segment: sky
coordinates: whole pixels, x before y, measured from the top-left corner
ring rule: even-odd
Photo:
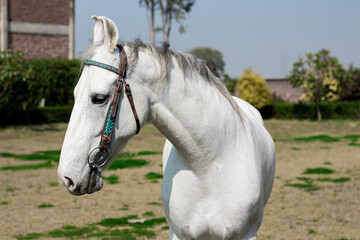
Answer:
[[[309,52],[315,53],[324,48],[330,50],[332,56],[336,56],[345,67],[352,63],[355,67],[360,67],[360,1],[356,0],[197,0],[190,13],[187,14],[184,23],[187,31],[181,35],[178,30],[179,25],[175,23],[170,36],[170,48],[185,52],[193,48],[202,46],[214,48],[222,52],[225,63],[225,72],[234,78],[240,77],[245,69],[251,67],[265,78],[283,78],[287,76],[292,68],[292,64]],[[91,18],[92,15],[105,16],[113,20],[119,31],[119,41],[132,41],[139,37],[143,42],[148,42],[148,34],[147,21],[144,7],[139,7],[139,0],[106,0],[102,1],[88,0],[76,0],[75,7],[75,50],[77,54],[81,52],[93,38],[93,30],[94,22]],[[156,34],[156,43],[162,43],[162,35]],[[160,26],[161,22],[158,16],[155,21],[156,26]]]

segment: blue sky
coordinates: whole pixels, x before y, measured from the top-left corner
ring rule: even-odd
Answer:
[[[323,48],[329,49],[332,55],[338,57],[342,64],[347,66],[351,63],[360,68],[360,1],[356,0],[197,0],[192,10],[186,17],[184,22],[187,27],[187,31],[181,35],[178,31],[178,25],[174,24],[170,37],[171,48],[182,51],[186,51],[194,47],[201,46],[216,48],[224,54],[225,70],[231,77],[239,77],[245,68],[251,67],[266,78],[279,78],[286,77],[295,61],[308,52],[316,52]],[[76,0],[76,53],[80,52],[93,37],[93,31],[94,21],[89,18],[93,15],[102,15],[111,18],[116,24],[119,30],[119,36],[121,41],[131,41],[139,37],[144,41],[148,41],[147,21],[144,8],[139,7],[139,0],[106,0],[102,1],[88,0]],[[160,33],[156,37],[157,42],[162,42],[162,37]],[[156,25],[161,26],[159,17],[156,21]]]

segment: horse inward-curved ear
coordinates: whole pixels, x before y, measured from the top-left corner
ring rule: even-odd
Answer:
[[[105,45],[109,48],[111,52],[115,51],[117,42],[118,40],[118,30],[114,22],[110,19],[106,17],[102,16],[92,16],[91,18],[95,20],[96,22],[94,28],[94,42],[98,42],[103,41]]]

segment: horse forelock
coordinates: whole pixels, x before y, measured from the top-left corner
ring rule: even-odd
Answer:
[[[190,54],[177,51],[169,48],[169,43],[164,43],[159,46],[145,43],[139,39],[134,40],[136,41],[122,43],[122,45],[128,47],[126,53],[127,53],[128,67],[127,71],[129,75],[135,68],[139,58],[139,51],[146,50],[156,59],[160,67],[160,74],[159,81],[165,81],[169,76],[172,57],[174,57],[185,77],[188,76],[195,71],[202,77],[204,81],[208,81],[213,86],[227,99],[241,120],[243,120],[240,108],[239,107],[228,91],[225,86],[208,68],[205,61],[198,58]],[[97,42],[90,45],[83,51],[82,58],[83,60],[90,59],[95,55],[97,49],[104,44],[101,42]]]

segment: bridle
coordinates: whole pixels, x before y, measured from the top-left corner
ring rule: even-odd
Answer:
[[[110,146],[113,127],[116,117],[119,100],[122,90],[125,84],[125,93],[130,103],[131,108],[136,122],[136,135],[140,130],[140,122],[136,111],[135,106],[132,95],[130,86],[126,81],[127,57],[124,49],[122,45],[118,44],[117,47],[119,49],[120,61],[119,68],[114,67],[103,63],[91,60],[85,60],[84,63],[85,65],[94,66],[108,70],[117,74],[118,78],[117,83],[112,101],[109,106],[106,116],[104,126],[101,133],[101,139],[98,147],[91,150],[88,156],[88,162],[91,168],[94,169],[100,168],[106,164],[107,160],[107,155],[104,160],[100,162],[98,162],[100,158],[96,159],[95,155],[94,161],[90,162],[90,157],[93,152],[98,149],[102,153],[105,151],[110,152]]]

